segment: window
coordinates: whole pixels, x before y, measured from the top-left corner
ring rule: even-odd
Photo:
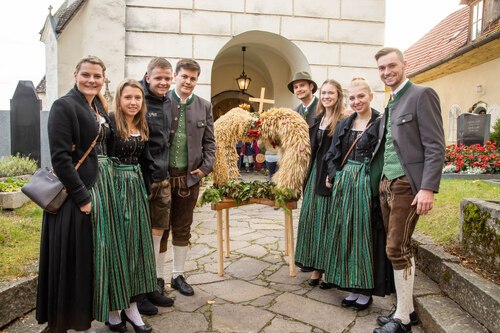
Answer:
[[[483,12],[483,1],[481,0],[471,5],[471,9],[472,11],[471,32],[471,41],[473,41],[480,35],[482,30]]]

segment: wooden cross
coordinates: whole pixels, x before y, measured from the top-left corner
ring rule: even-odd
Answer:
[[[261,91],[260,98],[252,98],[254,97],[249,98],[249,101],[254,102],[258,102],[259,104],[259,111],[257,112],[261,113],[263,111],[263,107],[265,103],[270,104],[274,104],[275,102],[275,100],[266,99],[264,98],[265,94],[265,88],[263,87],[262,86]]]

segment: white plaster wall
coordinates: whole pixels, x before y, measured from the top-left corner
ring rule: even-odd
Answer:
[[[249,13],[272,14],[277,15],[292,15],[293,11],[293,0],[271,0],[273,1],[265,0],[246,0],[246,12]]]
[[[193,56],[195,59],[199,59],[214,60],[216,56],[224,45],[232,38],[228,37],[205,36],[194,36],[193,41]]]
[[[189,9],[193,9],[193,0],[126,0],[126,6],[146,6],[160,8],[170,8]]]
[[[232,14],[232,35],[237,35],[247,31],[257,30],[271,32],[279,35],[280,31],[281,20],[279,16],[262,15],[244,14]]]
[[[59,97],[58,92],[58,45],[55,34],[52,28],[46,25],[44,32],[44,36],[42,36],[45,44],[45,55],[46,61],[45,65],[46,75],[46,93],[44,99],[42,99],[42,110],[47,110],[58,97]]]
[[[277,50],[276,57],[268,56],[260,67],[266,67],[267,74],[263,75],[260,68],[256,68],[255,77],[262,76],[266,82],[273,81],[274,98],[286,104],[296,105],[298,101],[286,90],[286,85],[296,70],[310,70],[319,84],[328,77],[341,73],[346,78],[356,75],[371,76],[376,65],[372,56],[383,44],[383,33],[385,17],[385,0],[317,0],[314,4],[307,0],[160,0],[88,0],[64,30],[58,41],[58,96],[72,85],[72,71],[77,60],[83,55],[95,54],[103,58],[109,68],[108,75],[111,81],[111,91],[125,77],[142,78],[149,60],[154,56],[162,56],[172,61],[173,67],[179,58],[192,57],[198,60],[203,66],[198,88],[205,94],[211,95],[212,68],[217,55],[228,46],[259,45],[264,49]],[[241,38],[233,45],[234,40],[252,31],[264,31],[284,37],[283,41],[260,36],[248,39]],[[233,58],[239,63],[241,58],[235,54]]]
[[[385,22],[385,0],[343,0],[341,6],[341,19],[361,20],[370,21]]]
[[[385,27],[383,23],[375,22],[370,22],[339,20],[330,20],[329,31],[329,40],[333,42],[352,43],[379,45],[384,44],[384,31]]]
[[[100,0],[98,1],[87,1],[65,28],[58,40],[58,97],[66,93],[74,84],[73,72],[76,64],[80,58],[89,55],[95,55],[102,59],[107,67],[106,75],[111,82],[110,87],[111,93],[124,76],[125,70],[125,23],[126,7],[122,0]]]
[[[436,90],[440,98],[444,129],[445,131],[445,138],[448,139],[449,124],[448,113],[452,105],[456,104],[460,106],[462,113],[467,112],[472,105],[480,100],[485,102],[489,105],[498,104],[500,100],[500,81],[497,76],[500,71],[500,58],[496,59],[461,72],[452,74],[439,79],[423,83],[421,85],[429,86]],[[483,93],[476,92],[476,84],[481,84],[484,90]]]
[[[281,35],[289,39],[296,40],[323,41],[328,41],[328,20],[325,20],[309,18],[283,17],[282,20],[281,31]]]
[[[167,32],[176,33],[180,32],[180,23],[179,19],[180,15],[180,11],[175,9],[166,9],[134,7],[127,7],[126,14],[126,29],[130,31],[140,31],[163,32]],[[160,17],[163,19],[156,19],[152,20],[151,17]]]
[[[245,4],[245,0],[229,0],[231,1],[223,0],[194,0],[194,9],[205,10],[217,11],[238,12],[244,12]]]
[[[340,16],[341,0],[316,0],[312,3],[311,0],[294,0],[294,16],[304,16],[318,18],[339,18]]]
[[[186,34],[214,35],[219,36],[231,35],[231,17],[229,13],[201,11],[181,11],[181,33]]]

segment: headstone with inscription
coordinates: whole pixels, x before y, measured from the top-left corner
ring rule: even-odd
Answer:
[[[475,144],[479,144],[483,145],[489,140],[490,126],[490,120],[491,116],[488,114],[477,114],[465,113],[460,115],[457,119],[457,144],[471,145]]]
[[[19,154],[23,156],[29,156],[33,159],[37,160],[39,165],[41,161],[40,122],[41,101],[38,97],[34,86],[31,81],[19,81],[11,101],[10,123],[11,135],[11,155]]]

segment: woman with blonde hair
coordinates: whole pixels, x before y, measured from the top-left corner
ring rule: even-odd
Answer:
[[[329,220],[328,216],[331,204],[331,190],[325,186],[325,180],[327,173],[327,166],[323,159],[331,143],[333,133],[339,121],[347,116],[344,110],[343,93],[341,85],[337,81],[329,79],[323,82],[320,88],[320,102],[318,106],[314,123],[309,130],[311,145],[311,155],[308,172],[304,182],[305,186],[299,221],[295,259],[296,265],[307,271],[312,270],[312,274],[307,283],[311,286],[319,285],[324,265],[324,254],[330,240],[325,239],[325,226]],[[321,283],[320,288],[327,289],[327,284]]]
[[[378,187],[382,168],[379,162],[372,160],[374,150],[378,142],[379,113],[371,107],[373,93],[368,83],[364,78],[357,77],[352,79],[348,89],[348,102],[354,113],[339,123],[333,136],[331,145],[325,157],[328,168],[327,187],[332,189],[332,212],[327,230],[327,237],[332,240],[326,260],[325,277],[328,283],[351,292],[340,304],[344,307],[353,307],[358,310],[365,310],[372,302],[372,295],[383,296],[392,292],[390,263],[385,254],[385,234],[378,199]]]
[[[111,123],[114,132],[112,148],[113,164],[113,178],[117,192],[117,200],[121,218],[114,223],[123,233],[121,252],[122,261],[127,263],[118,274],[126,276],[129,283],[128,287],[121,290],[123,296],[128,302],[126,307],[116,308],[110,308],[108,324],[112,331],[123,332],[127,330],[126,325],[127,321],[131,324],[136,332],[151,332],[153,328],[143,322],[137,307],[137,301],[142,300],[146,293],[152,292],[156,286],[156,270],[146,185],[140,167],[147,169],[150,164],[148,145],[149,132],[146,117],[146,106],[143,88],[137,80],[127,79],[120,83],[116,91],[114,113],[110,113]]]
[[[99,149],[105,149],[105,138],[110,129],[103,126],[107,118],[104,102],[99,97],[99,93],[104,83],[106,68],[102,60],[94,56],[83,57],[77,64],[74,73],[75,85],[66,95],[56,100],[51,107],[48,123],[48,132],[52,166],[55,172],[65,187],[69,196],[56,214],[44,213],[43,218],[40,252],[36,317],[39,324],[48,323],[49,331],[57,333],[90,331],[91,323],[94,317],[93,310],[93,278],[94,274],[93,247],[93,226],[90,213],[96,208],[92,199],[94,189],[98,182],[98,157]],[[84,155],[89,148],[90,152],[79,168],[75,170],[75,165]],[[97,148],[91,148],[95,143]]]

